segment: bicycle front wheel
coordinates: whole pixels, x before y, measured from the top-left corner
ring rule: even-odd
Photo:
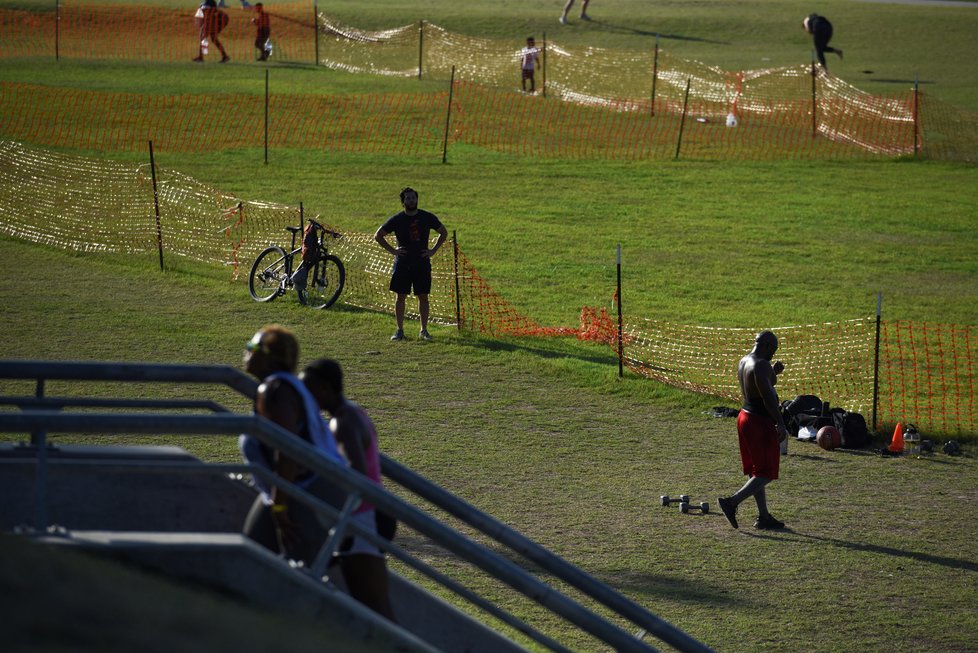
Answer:
[[[287,266],[288,256],[283,248],[276,246],[270,246],[261,252],[254,263],[249,278],[249,291],[254,300],[260,302],[267,302],[273,300],[279,295],[287,276]]]
[[[333,255],[326,255],[320,257],[311,270],[308,280],[306,302],[310,307],[320,309],[326,308],[334,304],[342,292],[345,281],[345,269],[340,259]]]

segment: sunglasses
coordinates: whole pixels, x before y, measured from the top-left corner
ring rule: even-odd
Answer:
[[[263,353],[267,353],[267,348],[263,345],[262,340],[261,334],[256,334],[250,341],[246,343],[245,348],[246,351],[253,353],[258,351],[262,351]]]

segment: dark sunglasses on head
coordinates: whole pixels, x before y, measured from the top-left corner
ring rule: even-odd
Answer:
[[[245,346],[246,351],[254,353],[254,352],[261,351],[267,353],[266,347],[263,345],[262,340],[260,335],[257,336],[248,341]]]

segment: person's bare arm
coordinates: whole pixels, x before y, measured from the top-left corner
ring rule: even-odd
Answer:
[[[438,250],[446,240],[448,235],[447,229],[443,224],[437,231],[439,236],[433,248],[430,249],[425,252],[428,258],[433,257]]]
[[[290,387],[284,386],[280,380],[274,380],[270,383],[260,385],[256,399],[256,412],[289,431],[298,435],[303,418],[303,413],[299,397]],[[270,494],[273,504],[271,509],[273,518],[276,522],[283,545],[290,551],[298,536],[287,510],[286,495],[279,491],[278,485],[273,485]],[[275,449],[273,457],[273,467],[276,474],[284,480],[293,483],[298,475],[298,465],[290,458]]]
[[[395,248],[388,242],[387,237],[389,233],[381,227],[376,231],[374,239],[378,244],[392,255],[397,256],[406,253],[402,247]]]
[[[774,387],[775,371],[767,360],[758,360],[753,369],[753,381],[769,415],[775,421],[779,435],[782,440],[787,436],[787,430],[781,414],[777,393]]]
[[[256,402],[256,409],[259,415],[263,416],[289,431],[298,434],[303,416],[298,396],[289,388],[283,386],[280,381],[275,380],[270,383],[264,383],[259,387]],[[293,482],[297,475],[297,467],[294,461],[276,450],[273,459],[274,468],[277,474],[287,481]],[[277,487],[272,487],[271,497],[276,505],[280,503]]]
[[[367,475],[366,460],[366,434],[356,420],[346,418],[342,419],[332,418],[331,426],[337,441],[343,448],[344,453],[352,468],[363,475]]]

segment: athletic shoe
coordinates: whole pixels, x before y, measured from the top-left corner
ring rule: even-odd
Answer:
[[[393,341],[400,341],[404,339],[404,334],[402,329],[397,329],[390,339]]]
[[[431,335],[429,334],[427,330],[421,330],[419,334],[419,338],[422,340],[427,341],[432,341],[433,339]]]
[[[587,15],[582,13],[580,16],[580,19],[586,21],[591,21],[592,19]]]
[[[247,9],[251,8],[253,6],[247,1],[249,0],[241,0],[241,2],[242,8]]]
[[[199,56],[194,58],[193,57],[192,61],[200,63],[202,63],[204,60],[202,56]]]
[[[561,16],[559,19],[559,23],[563,25],[565,25],[567,24],[567,20],[565,16]]]
[[[756,521],[754,525],[755,528],[761,530],[774,530],[783,529],[785,526],[784,522],[779,521],[771,515],[767,514]]]
[[[735,529],[739,529],[736,517],[737,506],[728,498],[722,498],[718,498],[718,503],[724,515],[731,526]]]
[[[223,56],[220,62],[221,63],[225,63],[229,61],[230,61],[230,57],[225,55],[226,56]]]

